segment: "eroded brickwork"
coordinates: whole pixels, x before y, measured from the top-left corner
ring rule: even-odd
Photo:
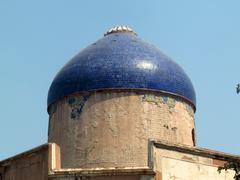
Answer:
[[[190,105],[180,99],[162,94],[156,94],[149,92],[144,93],[124,92],[100,92],[92,94],[69,96],[60,100],[50,107],[49,137],[49,142],[55,142],[61,146],[62,167],[68,167],[72,168],[77,167],[116,167],[147,166],[148,142],[149,139],[161,139],[166,141],[188,145],[194,145],[192,134],[194,127],[194,111]]]

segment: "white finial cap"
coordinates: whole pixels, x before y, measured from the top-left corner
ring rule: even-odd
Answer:
[[[112,28],[107,32],[103,35],[105,36],[113,33],[123,32],[127,32],[131,33],[135,35],[137,35],[137,33],[135,32],[129,27],[125,25],[119,25],[121,26],[116,26]]]

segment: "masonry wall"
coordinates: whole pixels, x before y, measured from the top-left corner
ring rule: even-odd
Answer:
[[[73,176],[69,176],[65,175],[67,176],[55,177],[50,177],[49,180],[76,180],[77,179],[81,180],[79,179],[90,180],[154,180],[154,176],[138,175],[117,175],[111,174],[113,175],[105,176],[87,176],[79,177],[75,176],[71,175]]]
[[[1,180],[47,180],[48,178],[48,159],[49,147],[48,145],[44,145],[42,146],[37,148],[8,159],[4,161],[0,162],[0,168]]]
[[[219,155],[219,154],[214,155],[210,153],[207,149],[205,153],[203,150],[201,154],[198,149],[191,149],[188,153],[185,149],[181,149],[182,152],[177,151],[177,145],[175,148],[173,147],[170,149],[154,148],[154,157],[155,161],[154,164],[154,168],[156,172],[156,180],[233,180],[234,175],[234,171],[228,170],[230,171],[223,171],[219,174],[217,170],[219,166],[223,166],[227,161],[223,159],[226,159],[223,154]]]
[[[140,177],[141,176],[133,175],[128,175],[126,176],[114,176],[110,177],[112,176],[108,177],[110,176],[95,177],[83,177],[87,180],[141,180]],[[73,178],[68,178],[70,179],[66,179],[69,180],[76,180]],[[60,178],[56,180],[61,180],[61,178]]]
[[[148,155],[148,139],[152,138],[157,139],[194,146],[195,145],[194,114],[192,107],[187,103],[181,99],[164,94],[148,92],[111,92],[99,92],[90,94],[74,95],[66,97],[52,105],[49,110],[50,117],[49,122],[49,136],[47,141],[57,143],[61,149],[61,160],[63,168],[114,167],[146,167]]]

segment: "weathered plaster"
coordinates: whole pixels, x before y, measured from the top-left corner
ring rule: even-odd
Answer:
[[[220,152],[194,147],[177,144],[169,143],[156,140],[152,140],[150,144],[153,158],[154,159],[153,166],[154,171],[157,172],[156,175],[157,178],[163,180],[203,180],[232,180],[234,175],[234,171],[228,170],[230,171],[224,171],[219,174],[217,170],[219,166],[221,166],[225,163],[229,161],[239,161],[240,157]]]
[[[153,138],[166,140],[170,142],[185,144],[193,146],[192,131],[194,127],[194,117],[190,115],[186,107],[186,102],[172,97],[165,94],[145,92],[138,93],[132,92],[98,92],[86,95],[74,95],[66,97],[54,104],[56,111],[50,111],[49,136],[49,142],[54,142],[60,145],[62,154],[62,163],[63,167],[113,167],[147,166],[147,155],[148,139]]]

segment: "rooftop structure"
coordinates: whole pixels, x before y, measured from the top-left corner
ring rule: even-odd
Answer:
[[[58,73],[51,84],[48,95],[48,108],[49,118],[48,143],[0,162],[0,180],[83,180],[164,180],[181,179],[190,180],[194,179],[203,180],[209,179],[214,180],[231,180],[234,176],[234,171],[228,171],[221,174],[217,172],[218,167],[229,161],[239,161],[240,157],[197,147],[194,115],[196,108],[196,100],[194,88],[189,78],[181,67],[164,54],[156,47],[140,39],[132,29],[126,26],[118,26],[109,30],[101,39],[84,49],[70,60]]]

